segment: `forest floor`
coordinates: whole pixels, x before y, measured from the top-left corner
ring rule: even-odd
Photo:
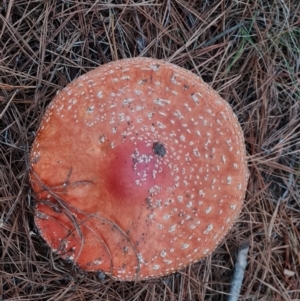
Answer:
[[[227,299],[238,248],[243,243],[250,243],[240,300],[293,301],[300,300],[300,2],[296,0],[195,1],[191,0],[160,1],[156,0],[128,1],[54,0],[44,1],[2,0],[0,7],[0,300],[112,300],[172,300],[193,301],[202,300],[221,301]],[[141,282],[117,282],[98,273],[86,273],[69,264],[52,252],[38,233],[34,223],[34,197],[28,178],[30,149],[45,109],[56,93],[72,80],[101,64],[119,59],[140,56],[163,59],[192,71],[214,88],[231,105],[239,120],[245,136],[250,177],[244,205],[238,220],[216,250],[206,258],[170,276]]]

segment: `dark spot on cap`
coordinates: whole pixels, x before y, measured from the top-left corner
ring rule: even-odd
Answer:
[[[153,200],[149,197],[148,196],[145,200],[148,206],[151,207],[152,207],[151,201]]]
[[[153,145],[153,152],[157,155],[161,157],[164,157],[166,153],[166,150],[163,144],[158,142],[155,142]]]

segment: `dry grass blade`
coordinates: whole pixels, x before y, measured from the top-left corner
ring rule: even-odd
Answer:
[[[235,251],[243,241],[250,241],[247,267],[239,300],[300,301],[300,73],[300,5],[298,0],[255,1],[158,1],[154,0],[136,1],[70,1],[54,0],[44,1],[2,0],[0,8],[0,300],[176,300],[227,300],[235,259]],[[98,65],[114,60],[139,55],[169,60],[200,75],[232,105],[241,123],[246,138],[250,175],[247,197],[239,220],[216,251],[206,259],[176,274],[160,279],[136,283],[119,283],[99,273],[84,273],[52,253],[37,232],[34,223],[34,199],[28,183],[28,157],[34,136],[44,112],[55,93],[73,79]]]

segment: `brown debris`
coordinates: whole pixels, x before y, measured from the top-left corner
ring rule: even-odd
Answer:
[[[249,254],[240,299],[275,300],[298,300],[300,283],[299,266],[300,255],[299,236],[300,231],[299,148],[300,111],[299,106],[299,1],[215,1],[178,1],[154,2],[112,1],[108,3],[93,1],[5,1],[0,5],[0,114],[4,112],[0,124],[0,299],[9,300],[219,300],[227,300],[237,247],[245,240],[250,242]],[[169,276],[137,283],[120,283],[100,273],[86,273],[52,253],[37,231],[33,220],[35,204],[28,180],[30,149],[47,106],[58,91],[63,89],[67,83],[99,65],[119,59],[139,56],[163,59],[185,68],[200,76],[229,102],[240,122],[246,141],[250,175],[246,198],[240,217],[216,250],[205,259]],[[79,178],[77,183],[68,182],[68,172],[64,180],[71,185],[84,186],[86,178]],[[63,203],[53,208],[57,211],[64,210]],[[99,142],[106,140],[99,132]],[[80,234],[80,226],[76,224],[76,233]],[[295,275],[287,276],[287,271],[292,271]]]

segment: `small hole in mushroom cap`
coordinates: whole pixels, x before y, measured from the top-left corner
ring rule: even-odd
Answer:
[[[95,106],[93,105],[94,106],[89,106],[86,110],[87,113],[92,113],[94,110]]]
[[[161,157],[164,157],[166,154],[166,150],[163,144],[158,142],[154,142],[156,143],[153,143],[153,152],[157,155]]]

